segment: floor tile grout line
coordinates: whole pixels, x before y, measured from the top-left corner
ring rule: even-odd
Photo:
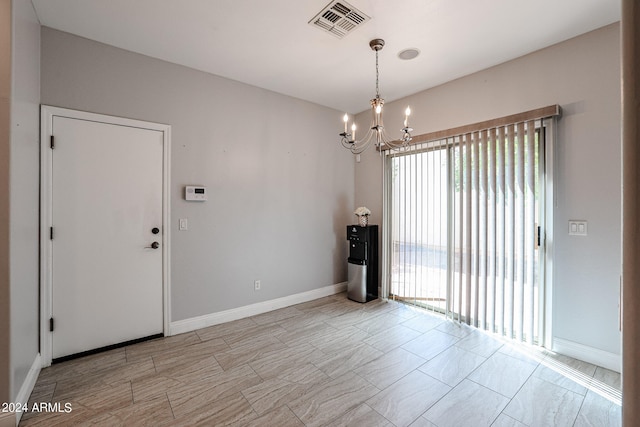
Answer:
[[[486,357],[484,361],[470,372],[465,378],[469,379],[471,381],[475,382],[480,385],[482,385],[471,379],[469,377],[486,363],[490,360],[489,359],[499,352],[499,350],[497,350],[488,357]],[[537,363],[536,367],[532,371],[515,393],[514,396],[519,392],[524,385],[533,375],[538,366],[540,366],[540,363]],[[518,359],[503,353],[506,356],[513,358],[515,360],[520,360]],[[511,399],[507,396],[504,397]],[[503,394],[498,392],[500,394],[504,396]]]
[[[172,415],[175,421],[176,420],[177,420],[173,407],[173,406],[167,392],[164,393],[164,394],[166,398],[170,408]]]
[[[433,421],[425,417],[425,414],[432,408],[436,405],[450,393],[466,379],[466,376],[464,379],[460,381],[457,385],[453,387],[449,386],[450,390],[438,399],[424,411],[420,414],[418,418],[423,417],[433,424],[435,425],[437,424]]]
[[[497,420],[501,415],[514,421],[525,426],[527,425],[523,423],[523,422],[516,419],[511,416],[504,414],[504,410],[500,412],[500,413],[492,423],[491,426],[493,426]]]
[[[395,426],[397,425],[391,420],[384,416],[384,414],[382,414],[374,407],[372,407],[365,402],[361,403],[365,405],[368,407],[379,415],[392,425]],[[412,420],[409,426],[415,422],[418,418],[422,416],[423,415],[419,415],[416,419]]]
[[[575,426],[575,424],[577,421],[585,401],[586,397],[588,393],[588,389],[584,396],[583,396],[579,407],[577,411],[576,412],[573,422],[571,425],[573,427]]]
[[[510,402],[513,398],[505,395],[502,393],[492,389],[472,379],[468,376],[463,379],[464,380],[462,381],[467,380],[477,385],[494,393],[498,394],[506,399],[508,399],[510,404]],[[518,391],[519,391],[522,386],[521,386]],[[514,397],[517,393],[517,391],[515,395],[514,393]]]
[[[247,403],[251,409],[252,413],[256,416],[250,421],[254,421],[257,419],[261,417],[261,415],[260,415],[242,392],[240,392],[240,394],[242,397]]]
[[[302,425],[306,425],[305,424],[291,408],[288,404],[283,404],[284,407],[288,407],[286,408],[299,420]]]
[[[129,390],[131,397],[130,402],[130,406],[134,405],[135,403],[133,393],[133,389],[131,380],[128,381],[129,385]]]
[[[582,386],[583,387],[587,389],[584,394],[568,389],[570,388],[564,387],[564,386],[547,380],[547,379],[536,376],[535,377],[536,379],[560,388],[568,392],[579,395],[583,397],[587,397],[586,396],[589,391],[588,387]],[[570,380],[579,385],[581,385],[576,382],[572,380]],[[533,372],[532,375],[533,377]]]
[[[428,374],[419,370],[419,367],[418,367],[408,373],[400,379],[393,384],[399,382],[403,378],[416,371],[420,372],[420,373],[428,376],[434,380],[440,383],[449,388],[449,390],[431,405],[415,419],[411,422],[414,423],[417,419],[421,417],[427,412],[441,400],[455,389],[466,377],[462,380],[455,386],[451,386]],[[385,388],[386,389],[392,386],[390,385]],[[391,420],[388,421],[395,425]],[[381,392],[385,390],[383,389]],[[436,423],[431,422],[434,424]],[[374,409],[376,408],[371,408]]]
[[[532,371],[526,379],[521,385],[511,398],[507,398],[509,399],[509,401],[502,410],[498,416],[498,418],[500,414],[503,414],[523,424],[524,424],[524,420],[519,420],[509,415],[504,413],[504,411],[511,403],[516,397],[524,387],[530,380],[530,379],[534,377],[534,374],[536,370],[541,364],[539,361],[535,369],[532,370]]]
[[[465,379],[489,391],[497,394],[503,397],[508,400],[503,409],[496,416],[491,422],[491,426],[497,419],[509,405],[511,402],[512,398],[510,398],[501,393],[494,390],[469,378],[470,374],[462,380],[456,387],[460,385]],[[519,420],[515,420],[521,423],[523,422]],[[451,393],[455,387],[450,390]],[[428,411],[428,410],[424,412],[426,413]],[[514,396],[515,398],[515,393]]]

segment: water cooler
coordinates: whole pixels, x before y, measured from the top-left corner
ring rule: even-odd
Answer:
[[[378,298],[378,225],[372,225],[366,226],[350,225],[347,228],[347,238],[349,242],[348,275],[347,295],[349,299],[363,303]]]

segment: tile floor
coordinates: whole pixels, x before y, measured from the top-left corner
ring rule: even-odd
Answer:
[[[432,314],[394,302],[373,301],[363,305],[347,300],[344,293],[248,318],[176,336],[146,342],[55,365],[42,371],[28,403],[68,404],[69,412],[25,412],[20,426],[96,425],[111,426],[189,426],[193,425],[274,426],[456,426],[621,426],[620,374],[571,358],[516,346]]]

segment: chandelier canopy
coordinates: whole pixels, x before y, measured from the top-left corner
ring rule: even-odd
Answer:
[[[343,118],[344,124],[344,132],[340,133],[342,145],[356,155],[365,151],[370,145],[372,141],[375,141],[375,146],[381,148],[384,146],[388,148],[399,149],[406,147],[412,138],[410,132],[414,130],[408,126],[408,119],[411,112],[410,106],[406,108],[405,113],[404,125],[401,131],[401,136],[399,140],[392,140],[386,133],[384,129],[382,112],[383,112],[384,99],[380,97],[379,90],[379,72],[378,53],[383,48],[385,43],[383,39],[372,39],[369,44],[370,48],[375,52],[376,64],[376,93],[375,98],[371,99],[372,123],[368,131],[361,140],[356,140],[356,125],[354,120],[350,128],[348,127],[349,115],[345,113]]]

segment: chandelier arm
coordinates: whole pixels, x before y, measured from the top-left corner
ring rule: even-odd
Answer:
[[[403,149],[409,147],[401,140],[395,140],[394,141],[390,141],[385,145],[390,149]]]
[[[357,141],[355,141],[355,144],[360,147],[365,147],[365,148],[369,146],[373,140],[374,131],[370,128],[365,135],[364,137]]]
[[[403,151],[411,148],[413,146],[412,145],[408,143],[412,140],[411,139],[410,135],[409,137],[405,139],[404,137],[401,139],[391,140],[386,143],[386,149],[392,150]]]
[[[354,154],[360,154],[367,150],[368,146],[367,147],[357,148],[351,148],[350,151]]]
[[[342,145],[356,154],[360,153],[367,149],[371,143],[373,139],[373,135],[374,131],[370,128],[363,138],[355,141],[351,139],[352,135],[350,134],[344,134],[341,139]]]
[[[381,134],[381,142],[386,145],[388,144],[393,143],[393,139],[389,136],[384,128],[383,127]]]

